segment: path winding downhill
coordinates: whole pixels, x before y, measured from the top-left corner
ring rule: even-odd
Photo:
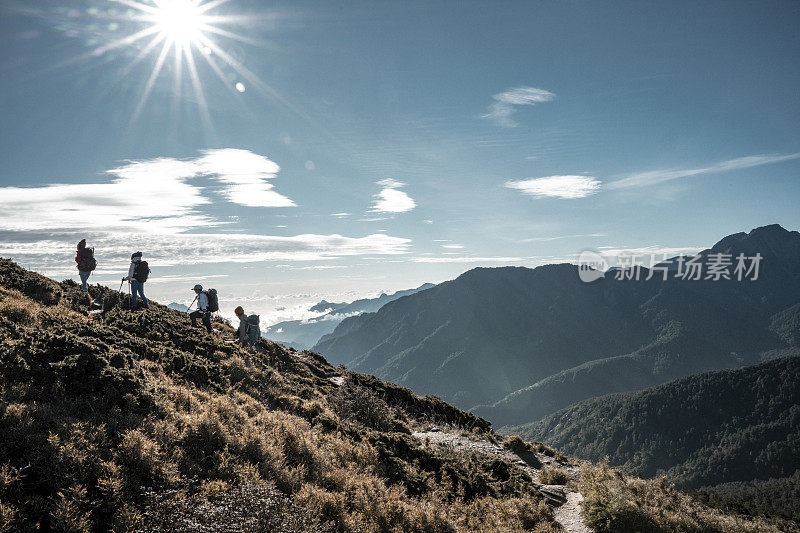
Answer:
[[[526,471],[533,480],[533,485],[545,495],[547,502],[553,509],[554,516],[559,525],[568,533],[592,533],[592,529],[587,526],[580,515],[580,505],[583,500],[582,495],[567,485],[544,485],[537,482],[540,469],[545,466],[556,467],[566,473],[570,480],[576,480],[580,474],[580,467],[566,464],[544,454],[529,452],[518,454],[499,445],[485,440],[473,440],[463,435],[436,430],[422,432],[416,432],[412,434],[426,445],[447,447],[457,451],[472,452],[497,456],[516,465]]]
[[[446,432],[435,429],[430,431],[413,433],[424,445],[449,447],[455,451],[473,452],[497,456],[521,468],[531,476],[533,485],[544,495],[548,504],[552,507],[556,522],[568,533],[593,533],[592,529],[587,526],[580,514],[580,506],[584,496],[567,485],[544,485],[537,481],[541,467],[548,466],[564,471],[570,480],[577,480],[580,474],[580,467],[560,462],[556,459],[540,453],[528,452],[518,454],[499,445],[485,440],[474,440],[459,434]],[[327,379],[337,385],[342,386],[346,380],[343,376],[331,375]],[[311,362],[303,354],[290,348],[290,353],[296,357]]]

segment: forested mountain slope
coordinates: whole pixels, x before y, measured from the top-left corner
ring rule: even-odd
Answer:
[[[677,484],[693,488],[724,483],[791,477],[800,469],[800,357],[787,357],[740,369],[715,371],[697,374],[642,391],[620,393],[586,400],[550,415],[535,423],[506,429],[523,436],[543,441],[575,456],[595,460],[607,457],[612,465],[621,466],[641,476],[650,477],[663,474]]]

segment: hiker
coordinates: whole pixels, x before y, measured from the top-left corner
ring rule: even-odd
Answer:
[[[239,326],[236,333],[237,335],[237,341],[243,346],[247,347],[250,343],[248,332],[248,328],[247,317],[245,316],[243,308],[241,306],[237,306],[234,311],[236,315],[239,320]]]
[[[238,305],[234,311],[239,321],[239,327],[237,330],[237,342],[251,350],[255,349],[255,345],[261,336],[259,324],[261,318],[256,314],[246,316],[242,307]]]
[[[208,333],[212,333],[212,327],[210,318],[211,314],[209,307],[209,298],[207,293],[203,289],[202,285],[196,284],[193,289],[197,296],[196,297],[198,309],[190,313],[191,322],[192,328],[197,326],[196,320],[200,317]]]
[[[144,294],[144,284],[149,276],[150,270],[147,262],[142,260],[142,252],[138,251],[132,255],[128,275],[121,280],[129,282],[132,296],[131,310],[136,310],[139,296],[142,298],[144,308],[148,308],[148,301]]]
[[[81,281],[82,292],[88,292],[88,279],[92,272],[96,267],[97,263],[94,257],[94,248],[90,248],[86,246],[86,240],[82,239],[77,246],[77,251],[75,259]]]

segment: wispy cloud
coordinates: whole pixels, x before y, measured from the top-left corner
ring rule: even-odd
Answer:
[[[200,207],[212,203],[203,188],[191,181],[203,175],[222,183],[224,196],[230,201],[241,205],[267,207],[282,207],[296,205],[290,199],[272,190],[273,186],[266,180],[274,178],[279,169],[278,165],[262,156],[243,149],[206,150],[201,157],[190,160],[167,158],[132,161],[107,171],[108,182],[96,184],[56,184],[39,187],[0,187],[0,230],[19,231],[113,231],[163,233],[176,233],[224,224],[199,211]]]
[[[550,197],[554,198],[573,199],[586,197],[596,193],[600,189],[601,183],[599,179],[590,176],[572,175],[557,175],[545,177],[514,181],[506,181],[505,187],[519,190],[524,194],[530,195],[539,198],[545,198]]]
[[[682,246],[676,247],[652,245],[654,246],[637,247],[633,248],[606,246],[599,247],[598,251],[607,258],[618,258],[635,256],[641,259],[647,259],[648,261],[652,258],[657,262],[665,258],[672,257],[679,255],[693,255],[707,247],[696,246]]]
[[[413,262],[420,263],[506,263],[526,261],[529,259],[528,258],[518,257],[472,257],[464,256],[452,257],[416,257],[412,259]]]
[[[464,247],[463,245],[459,244],[442,244],[441,247],[447,249],[463,249]]]
[[[500,126],[507,127],[514,127],[518,125],[511,117],[516,111],[515,106],[528,105],[533,105],[553,100],[556,95],[549,91],[532,87],[525,86],[521,87],[513,88],[501,93],[493,95],[494,102],[489,107],[487,113],[480,117],[491,120]]]
[[[720,162],[706,167],[687,169],[654,170],[636,173],[618,180],[607,183],[606,187],[610,189],[619,189],[641,187],[678,179],[728,171],[749,168],[792,160],[800,158],[800,152],[791,154],[766,154],[742,157]]]
[[[278,165],[266,157],[246,150],[236,149],[216,149],[203,151],[203,156],[194,161],[200,173],[209,175],[225,185],[224,192],[229,201],[245,206],[256,207],[290,207],[296,205],[291,199],[273,190],[275,186],[267,180],[275,178],[280,169]]]
[[[30,242],[14,242],[0,241],[0,256],[12,258],[25,266],[35,268],[49,275],[74,275],[74,264],[71,260],[75,245],[81,236],[86,237],[89,244],[95,247],[100,270],[112,271],[126,268],[131,251],[138,249],[145,251],[152,268],[182,265],[229,262],[238,263],[269,261],[322,261],[362,255],[398,255],[408,253],[412,240],[378,233],[360,237],[347,237],[335,234],[331,235],[307,234],[292,236],[273,236],[246,234],[128,234],[123,237],[119,234],[66,235]]]
[[[200,263],[282,261],[324,261],[350,256],[407,254],[412,240],[374,232],[363,237],[349,237],[336,234],[307,234],[283,236],[216,232],[214,228],[220,226],[232,227],[240,222],[238,217],[215,217],[209,209],[213,201],[219,201],[204,183],[197,183],[201,177],[220,183],[222,197],[239,205],[270,207],[295,205],[290,199],[275,192],[270,182],[280,170],[278,165],[265,157],[245,150],[223,149],[204,151],[195,159],[161,158],[129,162],[107,171],[108,181],[96,184],[57,184],[39,187],[0,187],[0,256],[11,257],[26,266],[52,275],[75,274],[71,259],[76,241],[84,237],[97,249],[99,265],[96,274],[104,275],[125,267],[131,250],[140,249],[146,252],[151,265],[162,267]]]
[[[408,194],[398,189],[406,184],[393,179],[384,179],[375,183],[384,188],[379,193],[374,196],[375,200],[372,207],[368,212],[381,213],[397,213],[408,212],[416,207],[416,203]]]
[[[112,178],[108,183],[52,185],[40,187],[0,187],[0,230],[21,231],[59,231],[90,230],[152,232],[178,232],[197,227],[215,225],[215,221],[197,211],[197,207],[211,202],[201,194],[201,189],[186,182],[197,173],[193,163],[167,158],[162,158],[143,162],[133,162],[107,172]]]
[[[351,213],[342,212],[338,212],[340,213],[333,213],[329,216],[331,216],[339,218],[345,218],[351,215],[349,214]]]
[[[606,234],[598,233],[591,233],[589,234],[581,234],[565,235],[557,236],[541,237],[537,237],[521,239],[517,242],[523,243],[538,242],[547,242],[565,239],[574,238],[602,237],[606,237]]]

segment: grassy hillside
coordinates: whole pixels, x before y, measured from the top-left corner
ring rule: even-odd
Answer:
[[[545,441],[566,453],[594,460],[608,457],[610,463],[647,477],[663,474],[680,485],[691,487],[792,476],[800,467],[800,357],[788,357],[741,369],[709,372],[688,377],[642,391],[616,394],[584,401],[529,425],[508,429],[527,437]]]
[[[489,424],[433,398],[421,398],[401,388],[370,377],[335,369],[313,353],[293,354],[267,340],[260,343],[261,354],[250,354],[190,326],[186,315],[154,303],[148,311],[132,313],[117,303],[116,292],[92,286],[91,295],[104,301],[105,314],[87,314],[87,302],[71,281],[59,284],[0,259],[0,529],[7,532],[46,529],[62,531],[193,530],[188,524],[251,520],[241,527],[298,531],[328,528],[334,530],[404,530],[455,531],[485,521],[511,531],[534,527],[547,532],[553,515],[541,496],[517,467],[479,459],[465,462],[424,449],[410,434],[410,427],[432,423],[454,427],[489,439]],[[214,326],[230,334],[227,324]],[[343,379],[339,386],[330,377]]]
[[[93,298],[103,301],[103,313],[87,314],[87,299],[72,282],[56,283],[0,258],[0,531],[221,531],[402,531],[555,531],[553,512],[530,475],[515,462],[476,453],[441,449],[421,441],[411,433],[435,426],[480,441],[500,442],[486,421],[431,397],[420,397],[403,388],[332,366],[312,352],[292,352],[266,340],[259,343],[260,354],[248,353],[222,340],[232,329],[219,321],[213,337],[190,327],[186,315],[151,302],[150,310],[131,313],[116,292],[96,286],[89,289]],[[720,513],[665,486],[629,479],[620,487],[616,472],[589,476],[595,467],[586,465],[581,488],[587,495],[586,519],[602,532],[631,520],[648,524],[648,531],[722,532],[731,530],[762,531],[791,530],[791,525]],[[637,482],[650,489],[632,491]],[[531,448],[517,440],[515,447]]]

